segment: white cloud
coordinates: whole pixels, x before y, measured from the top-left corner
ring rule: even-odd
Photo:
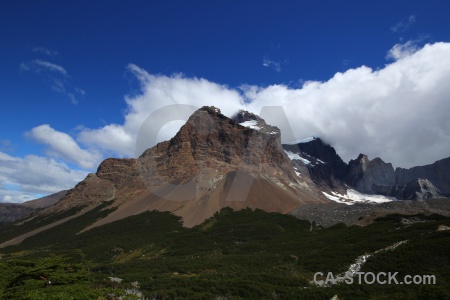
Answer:
[[[447,83],[450,78],[450,43],[436,43],[411,52],[406,48],[393,50],[395,61],[376,71],[364,66],[337,73],[326,82],[308,81],[300,88],[292,88],[282,85],[273,85],[264,87],[248,86],[237,89],[214,83],[205,79],[187,78],[181,75],[167,76],[149,74],[135,65],[130,65],[129,70],[135,74],[141,84],[141,94],[125,97],[128,108],[124,124],[112,124],[96,129],[82,129],[78,136],[79,142],[124,156],[134,156],[133,150],[139,128],[147,117],[157,109],[170,104],[189,104],[198,107],[205,105],[213,105],[219,107],[225,115],[230,116],[241,107],[259,114],[262,106],[282,105],[296,137],[301,138],[313,135],[318,135],[336,147],[339,154],[347,161],[362,153],[368,154],[370,158],[378,156],[398,166],[408,167],[430,163],[450,155],[450,122],[448,116],[450,87]],[[171,137],[162,135],[163,140]]]
[[[34,52],[39,54],[43,54],[50,57],[59,55],[57,51],[51,50],[45,47],[35,47],[31,50]]]
[[[130,64],[127,69],[134,74],[138,79],[141,85],[141,93],[137,95],[129,96],[125,99],[128,106],[128,111],[126,115],[124,124],[110,124],[98,129],[83,129],[78,136],[78,140],[84,144],[93,147],[98,147],[104,151],[112,151],[119,155],[126,156],[135,156],[135,149],[136,137],[141,126],[151,113],[158,109],[171,104],[189,104],[198,107],[205,105],[213,105],[221,108],[224,113],[230,115],[239,109],[242,105],[243,99],[238,91],[231,89],[226,86],[217,84],[204,79],[192,78],[187,78],[179,74],[170,77],[150,75],[144,70],[135,65]],[[173,136],[161,132],[159,141],[169,139]]]
[[[68,73],[64,67],[45,60],[36,59],[28,62],[24,62],[19,65],[19,70],[22,72],[29,72],[34,73],[40,76],[50,87],[54,91],[65,95],[69,99],[72,104],[76,104],[80,101],[77,96],[85,96],[86,92],[82,89],[72,86],[72,82],[70,77]],[[43,47],[33,48],[33,52],[45,51],[46,50],[51,51]],[[35,51],[36,49],[40,49],[39,51]]]
[[[300,138],[312,135],[319,135],[336,147],[339,154],[346,160],[356,157],[358,153],[367,153],[371,158],[379,156],[397,166],[408,167],[430,163],[450,155],[450,120],[448,116],[450,105],[448,98],[450,87],[447,83],[450,77],[450,43],[437,43],[432,45],[426,45],[416,52],[401,56],[398,60],[377,71],[364,66],[341,73],[336,73],[333,78],[325,82],[310,82],[299,89],[293,89],[280,85],[248,89],[245,94],[251,101],[248,107],[254,111],[258,111],[262,105],[271,105],[278,104],[283,106],[296,135]]]
[[[271,68],[277,72],[281,72],[281,64],[278,62],[276,62],[267,58],[264,58],[263,60],[263,64],[261,64],[265,67]]]
[[[395,33],[400,33],[404,32],[409,29],[411,25],[415,23],[416,19],[415,15],[411,15],[407,18],[402,20],[393,26],[391,27],[391,31]]]
[[[419,48],[416,43],[415,41],[406,41],[408,42],[402,44],[400,43],[393,46],[388,52],[386,58],[389,59],[397,60],[405,57],[410,56],[419,50]]]
[[[83,96],[86,95],[86,91],[82,89],[78,88],[75,88],[75,92],[78,93],[78,94]]]
[[[102,158],[98,152],[92,149],[89,150],[81,149],[72,137],[65,133],[57,131],[46,124],[35,127],[26,134],[28,136],[40,143],[47,145],[48,149],[47,151],[50,156],[61,158],[77,164],[84,169],[89,169],[96,168]]]
[[[0,151],[0,202],[22,202],[33,199],[40,196],[71,188],[77,183],[86,177],[87,172],[83,171],[70,169],[68,166],[55,160],[33,155],[29,155],[23,158],[11,156]]]
[[[134,154],[135,141],[138,129],[133,126],[133,120],[131,120],[123,125],[114,124],[110,124],[98,129],[91,129],[83,128],[81,132],[78,135],[78,140],[82,143],[91,147],[96,147],[105,152],[112,152],[120,156],[133,156]],[[128,119],[134,119],[132,115],[126,118]],[[139,116],[134,116],[135,118],[139,118]],[[142,120],[140,124],[142,124],[144,120]]]
[[[46,71],[58,73],[62,75],[67,77],[68,76],[67,72],[62,66],[52,63],[48,61],[44,61],[39,59],[36,59],[29,62],[24,62],[20,64],[20,69],[23,71],[28,71],[36,73],[40,73]]]

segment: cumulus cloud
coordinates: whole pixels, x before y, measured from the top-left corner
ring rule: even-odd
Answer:
[[[105,151],[111,151],[123,156],[132,156],[138,130],[147,117],[157,109],[169,104],[189,104],[198,107],[205,105],[213,105],[219,107],[225,115],[231,116],[239,109],[246,109],[256,113],[260,112],[263,106],[283,106],[296,138],[301,138],[313,135],[320,136],[334,146],[345,161],[355,158],[361,152],[373,157],[380,157],[396,166],[406,167],[427,164],[450,155],[450,122],[448,116],[450,87],[447,83],[450,78],[450,43],[436,43],[411,51],[407,48],[397,49],[395,45],[391,51],[395,61],[378,70],[364,66],[337,73],[330,79],[324,82],[306,81],[301,88],[291,88],[285,85],[229,87],[198,78],[187,78],[181,75],[166,76],[160,75],[152,75],[135,65],[129,65],[128,69],[137,77],[141,85],[141,93],[126,97],[128,108],[123,124],[112,124],[96,129],[82,129],[78,136],[78,141]],[[172,137],[163,133],[160,138],[167,139]]]
[[[34,155],[30,155],[23,158],[11,156],[0,151],[0,202],[16,202],[18,203],[37,198],[43,195],[54,193],[62,190],[71,188],[77,183],[86,177],[87,172],[83,171],[70,169],[66,164],[50,159]]]
[[[126,68],[137,77],[141,85],[141,93],[131,96],[127,96],[125,100],[128,106],[124,124],[110,124],[98,129],[83,129],[79,134],[77,140],[91,147],[97,147],[105,151],[112,151],[118,155],[127,156],[134,156],[136,139],[138,133],[141,126],[151,113],[158,109],[171,104],[189,104],[198,107],[205,105],[213,105],[221,108],[225,114],[230,115],[239,109],[242,105],[243,100],[239,91],[230,88],[226,86],[211,82],[205,79],[193,78],[187,78],[179,74],[170,77],[161,75],[152,75],[132,63]],[[161,132],[159,141],[169,139],[173,136]]]
[[[25,135],[40,143],[44,144],[48,146],[47,152],[49,156],[61,158],[70,162],[75,163],[84,169],[91,169],[97,167],[98,163],[101,161],[102,157],[96,150],[91,149],[89,150],[81,149],[72,137],[65,133],[57,131],[47,124],[43,124],[34,128]]]
[[[393,26],[391,27],[391,31],[395,33],[400,33],[404,32],[410,28],[412,24],[414,24],[416,20],[416,19],[415,15],[411,15],[407,18],[402,20]]]
[[[416,52],[401,57],[381,70],[376,71],[364,66],[335,74],[333,78],[325,82],[308,82],[300,89],[293,89],[280,85],[265,87],[253,87],[245,92],[245,96],[251,100],[248,106],[251,110],[258,111],[262,105],[278,104],[283,106],[296,135],[302,137],[309,135],[318,135],[336,147],[339,154],[346,160],[355,158],[358,153],[364,153],[373,158],[379,156],[397,166],[406,167],[431,163],[439,159],[450,156],[450,121],[447,116],[450,106],[448,95],[450,88],[446,83],[450,77],[450,43],[437,43],[432,45],[426,45]]]
[[[76,87],[72,87],[72,82],[70,77],[67,71],[63,66],[47,61],[39,59],[37,59],[30,61],[26,62],[22,62],[19,66],[19,70],[22,72],[29,72],[34,73],[42,77],[45,82],[47,82],[52,90],[58,93],[64,94],[71,102],[73,104],[77,104],[79,101],[79,96],[83,96],[87,93],[85,91]],[[39,46],[40,51],[50,50],[40,47]]]

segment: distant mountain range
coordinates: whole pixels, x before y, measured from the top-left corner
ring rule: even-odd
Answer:
[[[337,154],[334,148],[326,144],[319,138],[313,138],[295,143],[282,145],[293,161],[294,167],[300,169],[308,168],[309,177],[324,191],[344,191],[348,189],[353,189],[361,193],[394,197],[399,200],[419,200],[448,197],[450,193],[450,158],[446,158],[429,165],[415,167],[408,169],[398,168],[394,170],[391,163],[386,163],[380,158],[369,159],[367,155],[361,154],[355,159],[346,164]]]
[[[0,225],[12,222],[23,218],[33,213],[51,206],[58,202],[62,197],[66,195],[67,189],[62,191],[58,192],[38,199],[27,201],[23,203],[0,203]]]
[[[367,156],[362,154],[347,164],[340,158],[335,149],[318,138],[310,138],[282,145],[280,130],[276,127],[269,125],[257,115],[241,110],[232,118],[225,117],[216,107],[202,107],[196,111],[174,137],[147,150],[138,159],[120,159],[110,158],[103,161],[95,174],[90,174],[73,188],[44,198],[19,205],[1,205],[0,210],[1,221],[5,223],[22,218],[32,213],[36,216],[49,216],[77,209],[76,215],[66,217],[77,217],[102,206],[112,209],[110,213],[92,222],[85,230],[151,210],[167,211],[183,218],[184,226],[191,227],[202,222],[224,207],[230,207],[236,210],[248,207],[273,212],[287,213],[300,210],[303,205],[322,205],[334,202],[347,204],[387,202],[395,200],[419,200],[449,197],[450,193],[450,157],[428,165],[408,169],[396,168],[379,158],[369,160]]]

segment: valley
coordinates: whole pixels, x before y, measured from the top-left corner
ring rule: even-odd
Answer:
[[[370,225],[363,227],[340,224],[327,228],[283,214],[247,209],[236,211],[225,208],[204,222],[192,228],[183,228],[179,217],[163,212],[147,212],[80,233],[80,229],[104,213],[99,210],[93,211],[27,239],[20,244],[1,249],[1,299],[89,299],[121,297],[128,299],[330,299],[335,295],[342,299],[372,299],[396,298],[401,299],[446,299],[450,291],[447,283],[450,273],[448,264],[450,244],[449,231],[436,231],[441,226],[450,226],[450,218],[437,215],[412,217],[395,215],[380,218]],[[399,285],[338,284],[328,287],[315,286],[312,282],[314,272],[344,272],[361,255],[373,252],[404,240],[409,241],[389,251],[384,251],[371,256],[362,267],[363,272],[399,272],[400,276],[408,274],[428,274],[436,276],[436,285],[411,285],[407,287]],[[401,222],[402,218],[418,218],[425,221],[406,225]],[[50,279],[54,284],[46,287],[40,276]],[[7,228],[3,228],[2,240]]]

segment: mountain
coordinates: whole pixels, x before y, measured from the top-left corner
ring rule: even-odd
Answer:
[[[396,184],[396,179],[394,170],[391,163],[385,163],[382,159],[378,158],[371,160],[369,160],[367,155],[360,154],[356,160],[351,160],[348,165],[345,180],[350,186],[355,187],[355,189],[363,193],[372,194],[380,194],[387,195],[392,187]]]
[[[24,218],[37,211],[51,206],[58,202],[68,191],[64,190],[38,199],[26,201],[26,202],[18,204],[14,203],[0,203],[0,225],[16,221]]]
[[[102,205],[112,210],[109,214],[97,220],[85,230],[150,210],[169,211],[182,218],[184,226],[191,227],[202,222],[224,207],[230,207],[237,210],[248,207],[262,209],[269,212],[287,213],[302,204],[309,203],[325,203],[329,202],[312,182],[304,180],[297,175],[280,143],[280,132],[278,128],[265,124],[262,119],[258,119],[260,127],[246,127],[245,120],[236,121],[225,116],[215,107],[202,107],[194,113],[171,140],[160,143],[145,151],[138,159],[121,159],[109,158],[102,162],[95,174],[90,174],[66,194],[58,203],[39,213],[40,217],[58,214],[77,208],[75,215],[68,216],[67,220],[84,214]]]
[[[52,216],[58,216],[54,223],[48,222],[43,227],[24,232],[11,243],[17,243],[28,237],[101,208],[102,215],[80,230],[84,231],[148,211],[156,210],[170,212],[181,217],[184,226],[191,227],[199,224],[224,207],[239,210],[245,208],[260,209],[270,212],[288,213],[301,210],[304,205],[328,204],[332,201],[348,204],[361,203],[383,203],[398,199],[428,199],[441,197],[448,186],[448,158],[429,166],[393,170],[392,165],[377,158],[371,160],[364,154],[346,164],[332,147],[319,138],[310,138],[282,145],[280,131],[277,127],[269,125],[260,117],[250,112],[240,111],[231,118],[225,117],[216,107],[202,107],[193,114],[173,138],[144,151],[140,157],[127,159],[108,158],[99,165],[96,173],[92,173],[61,197],[54,197],[50,202],[42,200],[25,204],[29,209],[53,203],[50,207],[41,210],[25,221],[42,218],[50,220]],[[17,217],[26,216],[27,212]]]
[[[29,215],[35,211],[35,210],[29,207],[24,206],[20,204],[10,203],[0,203],[0,225],[16,221],[17,220],[21,219]]]
[[[380,195],[395,198],[401,200],[418,200],[447,197],[450,195],[450,158],[443,159],[432,164],[424,166],[419,166],[408,169],[398,168],[394,169],[391,163],[387,163],[378,157],[370,160],[366,154],[361,154],[355,159],[346,164],[339,156],[333,147],[325,143],[319,138],[308,138],[282,145],[291,160],[295,169],[303,174],[303,178],[308,176],[330,200],[339,201],[343,199],[345,203],[360,198],[370,199],[370,195]],[[387,198],[380,198],[373,201],[392,201]],[[363,194],[356,196],[353,190]],[[351,195],[346,192],[350,190]]]
[[[314,137],[282,145],[283,147],[293,160],[293,162],[299,169],[303,164],[308,170],[311,178],[315,184],[319,186],[323,190],[327,190],[331,189],[336,190],[341,190],[345,189],[343,182],[343,179],[346,174],[347,165],[339,156],[333,147],[325,143],[319,138]]]
[[[426,179],[439,190],[442,195],[450,196],[450,157],[435,162],[435,163],[423,166],[418,166],[410,168],[411,169],[397,168],[395,171],[396,179],[396,183],[400,185],[406,184],[414,180],[421,178]]]
[[[47,196],[42,197],[37,199],[31,200],[21,203],[21,205],[27,207],[35,209],[43,209],[51,206],[57,203],[60,199],[66,195],[68,191],[67,190],[63,190],[58,192],[57,192]]]
[[[353,187],[358,191],[364,193],[391,196],[401,200],[418,200],[434,198],[441,198],[450,195],[450,158],[441,160],[429,165],[414,167],[410,169],[397,168],[394,170],[391,163],[386,163],[380,158],[369,160],[366,155],[360,154],[357,159],[349,162],[347,173],[345,179],[346,183]]]

